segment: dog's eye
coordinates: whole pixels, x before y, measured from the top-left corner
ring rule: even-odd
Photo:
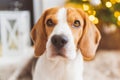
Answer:
[[[79,20],[75,20],[73,26],[75,27],[79,27],[80,25],[80,21]]]
[[[55,25],[52,20],[53,19],[48,19],[46,23],[48,27],[49,26],[54,26]]]

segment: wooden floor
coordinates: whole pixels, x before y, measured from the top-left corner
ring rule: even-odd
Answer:
[[[97,55],[96,58],[92,61],[89,62],[85,62],[84,66],[85,65],[84,71],[85,69],[84,76],[84,80],[120,80],[120,51],[108,51],[102,50],[98,52],[97,51]]]
[[[97,52],[96,58],[92,61],[85,62],[84,65],[85,66],[84,69],[84,80],[120,80],[120,51],[111,51],[101,50]],[[9,64],[3,65],[5,66],[0,66],[0,80],[7,80],[8,78],[13,72],[16,68],[18,63],[12,63],[14,64]],[[23,80],[26,80],[24,77]],[[0,64],[1,65],[1,62]]]

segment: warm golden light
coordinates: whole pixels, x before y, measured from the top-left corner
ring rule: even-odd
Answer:
[[[90,15],[94,15],[95,16],[96,15],[96,11],[94,10],[88,10],[88,14]]]
[[[118,21],[120,21],[120,16],[118,16]]]
[[[81,0],[84,1],[89,1],[87,0]]]
[[[110,0],[111,3],[114,4],[116,3],[116,0]]]
[[[117,23],[120,27],[120,21],[119,21]]]
[[[89,18],[91,21],[94,21],[95,19],[94,15],[90,15]]]
[[[72,3],[68,3],[64,5],[66,6],[64,7],[71,7],[78,8],[82,8],[82,6],[78,4]]]
[[[116,17],[120,16],[120,12],[119,11],[115,11],[114,14],[115,18]]]
[[[95,17],[95,20],[93,22],[94,24],[98,24],[99,22],[98,18]]]
[[[89,10],[89,6],[87,4],[83,4],[83,8],[85,12],[86,11]]]
[[[110,8],[111,6],[112,8],[112,3],[110,2],[106,2],[106,7]]]
[[[120,0],[116,0],[117,3],[120,3]]]
[[[94,15],[90,15],[89,18],[89,20],[93,22],[94,24],[98,24],[99,21],[98,18],[97,19]]]

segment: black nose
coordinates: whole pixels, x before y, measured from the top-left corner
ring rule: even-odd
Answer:
[[[63,48],[61,47],[65,47],[63,46],[68,42],[68,38],[66,36],[62,35],[55,35],[53,36],[52,36],[51,40],[53,45],[58,49]]]

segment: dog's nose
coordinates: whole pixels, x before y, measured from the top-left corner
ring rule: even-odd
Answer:
[[[58,49],[63,48],[61,47],[65,47],[64,46],[68,41],[68,40],[67,36],[63,35],[54,35],[53,37],[52,35],[51,41],[54,46]]]

